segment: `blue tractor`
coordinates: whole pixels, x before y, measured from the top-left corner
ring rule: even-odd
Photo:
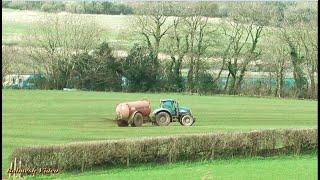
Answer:
[[[177,101],[176,101],[172,99],[165,99],[160,101],[160,108],[155,109],[152,113],[151,119],[153,124],[160,126],[166,126],[170,124],[172,122],[179,122],[181,125],[186,126],[191,126],[195,123],[195,118],[192,116],[191,111],[189,108],[185,107],[180,107]]]

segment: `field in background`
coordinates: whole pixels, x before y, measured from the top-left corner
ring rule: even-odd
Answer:
[[[33,71],[30,61],[32,61],[27,54],[30,52],[30,46],[34,46],[35,49],[38,46],[35,41],[30,41],[26,36],[32,31],[37,31],[38,25],[38,21],[45,18],[47,16],[54,16],[63,14],[67,14],[64,12],[56,14],[37,11],[21,10],[16,10],[3,8],[2,19],[2,23],[3,27],[2,32],[2,45],[13,45],[13,48],[19,49],[19,54],[17,59],[22,59],[21,63],[19,63],[19,67],[22,71],[22,73],[32,73]],[[115,57],[122,57],[126,56],[135,43],[141,43],[143,37],[139,36],[134,27],[133,29],[134,15],[115,15],[93,14],[71,14],[71,16],[91,19],[98,23],[99,27],[102,28],[102,35],[101,40],[109,43],[113,50]],[[222,38],[218,36],[214,38],[217,43],[213,47],[209,47],[206,53],[209,57],[206,61],[211,70],[215,70],[220,69],[222,58],[218,55],[222,52],[226,45],[223,44],[225,40],[219,39]],[[271,27],[265,27],[264,31],[264,35],[258,45],[268,47],[270,43],[270,37],[274,36],[276,33],[275,29]],[[220,18],[209,18],[209,22],[214,24],[211,30],[212,31],[221,26],[220,24],[221,20]],[[170,56],[162,51],[159,55],[159,59],[170,59]],[[162,41],[163,45],[166,43],[166,35]],[[173,17],[169,17],[168,22],[172,23]],[[256,69],[250,69],[249,67],[248,71],[256,71]],[[255,63],[260,63],[263,61],[260,60]],[[292,72],[288,72],[291,76]]]
[[[38,20],[49,15],[55,15],[51,13],[46,13],[37,11],[19,10],[15,10],[3,8],[2,17],[2,27],[3,25],[2,34],[2,44],[9,45],[19,45],[25,46],[34,45],[34,42],[27,42],[24,37],[28,34],[29,31],[36,30]],[[103,35],[102,39],[108,42],[116,48],[130,48],[134,43],[131,38],[131,34],[128,31],[132,17],[133,16],[119,15],[107,15],[77,14],[73,14],[76,16],[88,17],[95,20],[103,30]]]
[[[239,130],[246,131],[255,129],[276,128],[292,128],[317,127],[317,101],[283,99],[228,96],[203,96],[176,94],[146,94],[138,93],[86,92],[80,91],[76,92],[28,90],[3,90],[3,112],[2,116],[3,120],[2,126],[3,130],[3,156],[2,176],[4,176],[9,165],[8,157],[14,148],[21,146],[52,144],[58,144],[70,142],[107,139],[126,138],[134,138],[150,136],[159,136],[177,134],[223,131],[232,131]],[[111,120],[115,115],[115,104],[125,101],[138,100],[136,99],[147,98],[151,100],[153,110],[157,107],[161,98],[173,98],[178,100],[181,105],[185,105],[191,108],[192,112],[197,119],[195,125],[191,127],[182,127],[177,122],[167,127],[157,127],[147,123],[143,127],[135,128],[130,127],[124,128],[117,127]],[[266,164],[265,167],[274,170],[272,166]],[[161,174],[154,169],[154,173],[159,173],[159,179]],[[134,170],[130,170],[131,174],[136,172]],[[289,174],[292,169],[287,169]]]
[[[98,23],[99,27],[101,27],[103,31],[102,35],[101,40],[108,42],[114,49],[119,50],[123,50],[127,51],[131,49],[135,42],[136,43],[141,42],[141,37],[137,33],[134,27],[134,15],[116,15],[94,14],[70,14],[73,16],[88,18],[93,20]],[[2,45],[15,45],[24,46],[35,45],[34,42],[26,41],[24,37],[31,30],[36,30],[37,26],[37,22],[47,16],[63,14],[66,14],[66,12],[56,13],[49,13],[37,11],[23,10],[17,10],[2,8],[2,23],[3,27],[2,34]],[[260,44],[264,46],[268,47],[270,43],[268,39],[276,33],[275,28],[271,27],[265,27],[264,33],[266,36],[266,38],[262,37]],[[221,18],[209,18],[209,22],[217,26],[213,27],[215,28],[220,27]],[[217,46],[222,46],[219,43],[214,46],[216,47],[208,48],[213,51],[217,51]],[[174,17],[169,17],[168,22],[172,23]],[[210,31],[214,31],[216,29],[211,29]],[[219,41],[218,36],[216,41]],[[161,40],[164,42],[165,40]]]

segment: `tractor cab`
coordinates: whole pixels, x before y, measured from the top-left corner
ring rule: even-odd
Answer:
[[[164,99],[166,100],[161,100],[160,103],[160,108],[162,108],[166,109],[170,112],[171,116],[177,116],[177,112],[179,112],[178,108],[179,106],[178,107],[178,102],[174,101],[176,100],[168,99]]]

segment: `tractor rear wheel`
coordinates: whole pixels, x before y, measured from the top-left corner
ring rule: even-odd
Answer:
[[[134,115],[133,120],[133,121],[131,125],[135,127],[139,127],[142,126],[143,122],[143,115],[140,113],[138,112]]]
[[[156,124],[159,126],[165,126],[169,125],[171,120],[170,115],[166,112],[159,112],[156,116]]]
[[[194,118],[192,116],[188,115],[185,115],[181,118],[180,123],[181,125],[186,126],[192,126],[194,122]]]

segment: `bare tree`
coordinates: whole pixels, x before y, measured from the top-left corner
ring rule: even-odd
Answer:
[[[186,56],[189,50],[189,46],[188,41],[190,35],[186,32],[185,22],[185,18],[183,17],[177,17],[173,20],[173,24],[172,29],[168,34],[168,39],[165,46],[166,52],[170,53],[170,58],[168,66],[166,67],[167,71],[167,78],[172,89],[169,90],[177,91],[181,91],[183,88],[183,81],[181,71],[183,60]]]
[[[279,98],[283,97],[283,90],[285,74],[285,70],[287,66],[287,58],[288,60],[287,53],[287,48],[282,46],[278,48],[275,52],[277,56],[276,60],[275,58],[276,68],[276,85],[275,96],[279,97]]]
[[[248,27],[238,22],[231,22],[230,24],[232,28],[231,32],[227,33],[225,33],[229,38],[229,45],[226,50],[229,50],[228,55],[225,55],[225,58],[228,57],[227,61],[226,59],[227,65],[228,71],[229,71],[225,88],[226,89],[228,85],[230,74],[231,76],[231,82],[229,90],[230,95],[231,94],[235,94],[236,92],[236,86],[239,78],[238,73],[240,68],[239,67],[239,61],[241,57],[244,47],[248,41],[250,33],[251,33],[252,24],[251,23]],[[244,65],[241,69],[245,70],[246,66],[246,64],[242,64]]]
[[[2,88],[4,85],[5,81],[5,77],[11,73],[13,64],[14,64],[15,56],[15,54],[13,50],[8,47],[4,46],[2,46]]]
[[[231,79],[229,91],[229,94],[238,94],[240,91],[242,82],[244,78],[248,65],[252,62],[257,60],[261,53],[257,45],[263,34],[262,32],[265,26],[269,23],[269,19],[271,14],[271,10],[267,8],[264,4],[258,3],[251,3],[247,4],[241,4],[236,8],[235,8],[231,17],[230,23],[231,30],[224,32],[229,38],[229,45],[227,46],[225,56],[228,56],[227,63],[227,67],[229,71],[227,82],[225,89],[227,88],[229,81],[230,74],[231,75]],[[259,13],[260,11],[264,11],[264,13]]]
[[[317,13],[311,10],[313,9],[297,10],[296,9],[291,12],[287,13],[281,28],[282,37],[288,46],[290,50],[290,57],[293,69],[293,74],[295,81],[296,93],[298,97],[306,97],[305,90],[307,87],[309,90],[309,97],[314,98],[316,97],[316,83],[315,74],[317,71],[317,66],[318,62],[317,57]],[[310,88],[308,85],[307,76],[310,83]]]
[[[160,52],[160,45],[161,41],[166,34],[167,34],[169,30],[172,26],[171,24],[167,23],[168,19],[168,15],[167,17],[164,12],[164,7],[162,3],[157,3],[157,6],[150,6],[145,15],[136,16],[135,24],[134,28],[136,28],[136,32],[142,35],[150,51],[151,52],[156,56],[154,57],[158,57],[158,53]]]
[[[238,94],[241,87],[241,84],[245,75],[246,70],[249,63],[255,61],[261,54],[261,50],[259,51],[256,50],[258,41],[261,37],[262,34],[261,33],[263,29],[263,26],[257,25],[259,26],[251,26],[248,31],[250,36],[251,44],[251,46],[249,50],[246,54],[244,60],[240,69],[240,73],[235,85],[235,90],[236,90]]]
[[[30,47],[30,55],[35,62],[34,70],[41,71],[45,71],[46,74],[50,76],[53,82],[54,88],[59,89],[68,86],[70,79],[70,75],[75,67],[71,57],[82,52],[88,52],[97,46],[99,42],[101,32],[95,21],[84,16],[77,16],[68,14],[66,15],[55,15],[44,16],[38,24],[39,28],[32,32],[28,38],[30,41],[34,41],[38,46],[37,48]]]
[[[226,36],[228,40],[226,41],[228,42],[227,45],[223,51],[221,57],[222,55],[222,61],[221,68],[220,68],[218,73],[216,77],[214,78],[213,83],[216,83],[220,78],[222,72],[225,68],[226,67],[226,63],[227,59],[230,59],[230,53],[229,53],[231,46],[234,42],[235,39],[231,36],[228,37],[228,30],[226,26],[227,26],[224,22],[220,24],[220,26],[223,31],[223,36]],[[230,74],[229,72],[227,80],[229,80]],[[225,90],[227,87],[228,81],[225,86]],[[221,43],[224,45],[225,45],[225,43]]]
[[[317,26],[315,21],[313,22],[303,22],[299,24],[299,28],[297,28],[296,31],[298,30],[298,32],[296,32],[298,41],[300,41],[302,45],[304,53],[305,53],[305,68],[307,72],[308,77],[310,81],[310,85],[309,90],[310,98],[315,98],[317,97],[316,80],[315,74],[317,71],[318,58],[317,55]]]
[[[264,60],[261,62],[263,67],[267,67],[269,68],[269,72],[274,76],[275,76],[276,81],[276,85],[274,93],[274,96],[280,98],[284,96],[283,88],[284,88],[285,73],[290,70],[290,60],[289,49],[284,41],[282,40],[281,33],[273,33],[275,34],[271,35],[267,38],[265,38],[265,43],[269,45],[263,47],[263,49],[264,53],[262,59]],[[272,44],[272,46],[268,46],[270,45]]]
[[[206,28],[208,22],[208,18],[207,17],[203,17],[199,15],[193,15],[195,16],[190,16],[185,18],[185,20],[186,26],[188,30],[187,33],[189,34],[188,41],[188,50],[189,68],[187,78],[188,90],[190,91],[194,91],[194,85],[198,78],[198,74],[199,74],[201,60],[200,57],[204,54],[207,47],[207,46],[204,41],[204,39]]]

